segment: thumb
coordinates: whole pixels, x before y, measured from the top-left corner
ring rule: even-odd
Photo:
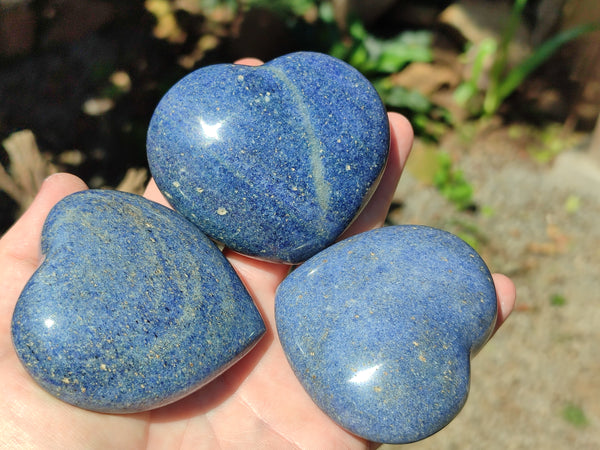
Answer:
[[[38,193],[30,206],[17,222],[10,228],[0,240],[0,318],[10,317],[13,308],[18,296],[26,283],[38,266],[41,258],[41,233],[44,222],[52,207],[60,200],[71,193],[87,189],[87,187],[83,181],[72,175],[61,173],[48,177],[43,183]],[[0,325],[5,326],[4,321]]]

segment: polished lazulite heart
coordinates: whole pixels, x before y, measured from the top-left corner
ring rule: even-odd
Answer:
[[[85,191],[67,196],[52,209],[44,226],[42,241],[44,261],[25,287],[16,305],[12,321],[12,337],[17,354],[32,377],[51,394],[71,404],[94,411],[124,413],[142,411],[170,403],[192,392],[215,377],[249,351],[265,332],[265,326],[255,305],[231,266],[211,241],[178,213],[138,196],[112,191]]]
[[[296,375],[316,403],[333,419],[351,432],[375,442],[406,443],[422,439],[441,429],[457,415],[466,400],[470,377],[470,359],[488,339],[495,324],[497,305],[494,285],[486,265],[472,248],[451,233],[423,226],[396,226],[371,231],[340,242],[311,258],[288,276],[278,288],[275,308],[277,329],[283,348]]]
[[[351,222],[376,186],[387,159],[389,143],[389,125],[385,109],[376,91],[366,78],[348,64],[327,55],[310,52],[299,52],[277,58],[259,67],[223,64],[202,68],[186,76],[168,91],[155,110],[148,131],[147,150],[150,169],[159,188],[171,204],[210,237],[237,251],[260,258],[290,263],[301,262],[334,242]]]

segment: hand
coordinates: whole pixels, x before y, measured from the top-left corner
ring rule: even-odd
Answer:
[[[288,273],[289,266],[255,260],[226,249],[225,254],[252,295],[267,325],[267,333],[254,349],[243,359],[215,380],[191,395],[173,404],[151,411],[127,415],[114,415],[91,412],[67,404],[46,393],[28,375],[18,359],[11,342],[10,323],[16,301],[25,284],[41,262],[40,240],[43,223],[50,209],[64,196],[87,188],[81,180],[69,174],[57,174],[48,178],[29,209],[0,241],[0,427],[4,445],[16,448],[201,448],[367,448],[369,443],[343,430],[318,409],[300,385],[288,364],[275,332],[274,311],[275,289]],[[412,144],[412,131],[408,122],[400,115],[391,113],[391,153],[383,178],[372,199],[345,236],[382,226],[394,191]],[[494,281],[497,289],[499,309],[498,326],[506,319],[514,306],[515,290],[513,283],[505,276],[494,274]],[[147,198],[168,205],[151,180],[145,194]],[[246,64],[257,64],[257,60],[241,60]]]

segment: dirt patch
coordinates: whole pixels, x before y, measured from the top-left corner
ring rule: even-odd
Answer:
[[[433,188],[419,183],[408,170],[397,189],[396,200],[404,206],[389,215],[392,222],[419,223],[441,227],[459,234],[469,231],[492,270],[509,274],[517,285],[518,301],[517,308],[504,327],[474,360],[470,397],[464,409],[448,427],[425,441],[402,447],[412,449],[506,449],[561,448],[595,449],[600,447],[600,382],[598,378],[600,355],[600,229],[600,169],[581,149],[563,153],[551,163],[541,165],[492,139],[465,151],[457,163],[475,189],[475,201],[485,213],[459,213]]]

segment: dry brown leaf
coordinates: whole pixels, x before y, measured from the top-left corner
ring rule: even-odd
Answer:
[[[461,81],[461,75],[448,66],[419,62],[414,62],[409,65],[403,70],[392,76],[393,84],[416,90],[425,96],[429,96],[437,91],[441,88],[455,88]]]
[[[560,228],[555,225],[549,224],[547,227],[546,232],[549,240],[544,242],[533,242],[528,245],[528,251],[535,254],[546,256],[552,256],[560,254],[564,254],[568,252],[571,240],[569,236],[564,233]]]
[[[467,41],[477,44],[488,38],[493,38],[499,41],[511,12],[511,5],[507,2],[484,2],[477,0],[460,0],[453,3],[440,14],[439,21],[444,24],[455,29]],[[528,28],[525,24],[521,23],[512,42],[509,47],[509,66],[513,66],[530,54],[531,49],[529,44],[530,40]]]

